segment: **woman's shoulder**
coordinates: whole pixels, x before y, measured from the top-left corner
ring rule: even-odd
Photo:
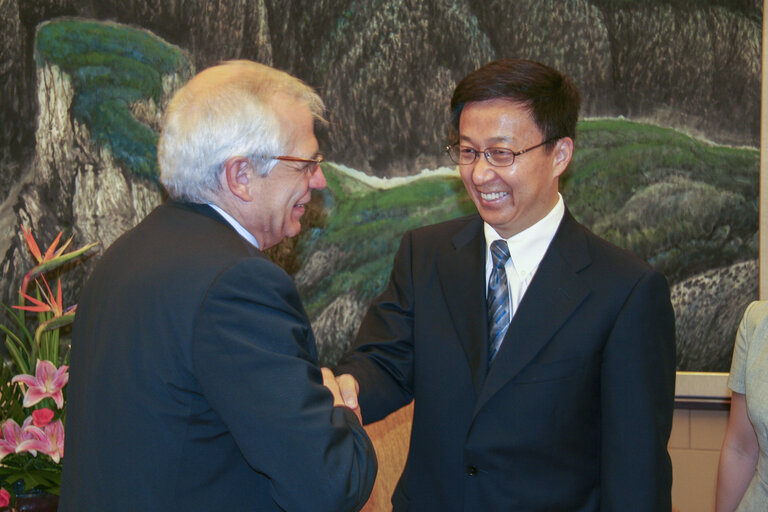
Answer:
[[[758,301],[754,301],[748,305],[744,313],[744,317],[743,321],[750,326],[754,328],[763,325],[768,324],[768,300],[760,300]]]
[[[764,300],[752,302],[748,305],[743,315],[741,323],[740,330],[746,342],[750,345],[764,345],[768,340],[768,300]]]

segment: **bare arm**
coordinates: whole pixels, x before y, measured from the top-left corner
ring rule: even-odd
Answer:
[[[755,431],[747,415],[746,399],[744,394],[733,392],[732,396],[729,420],[719,460],[716,501],[716,512],[730,512],[735,510],[742,498],[755,472],[758,458],[759,447]]]

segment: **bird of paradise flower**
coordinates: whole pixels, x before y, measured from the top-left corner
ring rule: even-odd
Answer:
[[[62,235],[61,231],[43,254],[31,233],[22,225],[22,231],[30,252],[37,262],[24,276],[19,293],[19,304],[12,307],[19,312],[7,310],[21,333],[21,336],[3,324],[0,328],[6,335],[6,348],[21,372],[25,374],[31,374],[37,359],[47,360],[56,363],[59,357],[59,329],[74,322],[76,306],[64,308],[62,296],[61,280],[57,278],[57,293],[53,293],[44,274],[80,257],[99,242],[92,243],[70,252],[65,252],[72,240],[72,236],[62,245],[58,247]],[[38,313],[38,324],[33,337],[27,328],[23,311]],[[27,290],[31,281],[36,284],[36,296],[28,295]]]

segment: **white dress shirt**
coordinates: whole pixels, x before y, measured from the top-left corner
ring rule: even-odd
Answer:
[[[257,240],[254,235],[249,232],[235,219],[229,214],[218,206],[212,203],[207,204],[220,214],[243,238],[258,249],[260,249],[259,244]]]
[[[512,318],[539,266],[564,216],[565,208],[562,196],[558,192],[558,201],[552,210],[543,218],[535,224],[506,240],[509,248],[510,257],[505,266],[508,284],[511,310],[509,318]],[[492,268],[492,260],[490,245],[496,240],[504,239],[489,224],[484,222],[484,231],[486,243],[486,291]]]

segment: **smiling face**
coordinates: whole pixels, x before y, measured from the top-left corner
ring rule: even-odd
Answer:
[[[265,249],[277,244],[285,238],[298,235],[301,229],[300,220],[311,198],[311,189],[323,189],[326,184],[322,170],[317,168],[313,173],[306,163],[279,161],[268,175],[253,175],[250,181],[250,192],[253,198],[250,203],[246,229],[256,237],[261,248]],[[278,94],[272,101],[272,105],[286,133],[291,134],[291,141],[285,155],[302,158],[313,159],[318,156],[318,143],[314,134],[314,120],[308,107],[300,101]]]
[[[461,177],[468,192],[483,219],[503,237],[508,238],[528,228],[546,216],[558,201],[558,178],[565,171],[572,155],[573,141],[566,137],[556,141],[554,149],[549,149],[544,145],[516,157],[512,165],[501,167],[491,165],[483,155],[473,164],[459,166]],[[459,145],[479,151],[489,148],[504,148],[515,152],[540,144],[545,139],[525,106],[505,99],[494,99],[484,101],[467,103],[462,110],[459,125]]]

